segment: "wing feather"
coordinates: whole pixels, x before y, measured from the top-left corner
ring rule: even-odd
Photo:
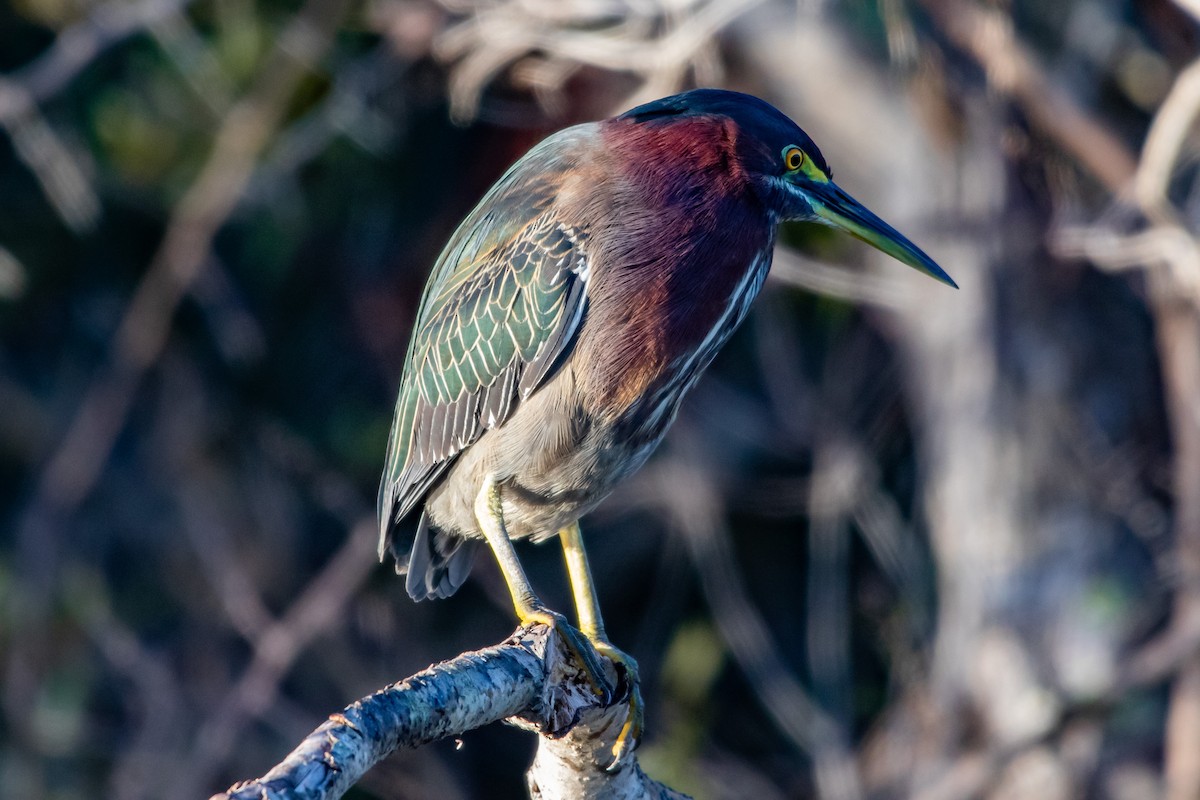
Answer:
[[[492,190],[449,242],[427,285],[401,384],[379,495],[380,557],[389,549],[396,524],[413,510],[459,454],[487,430],[504,424],[520,402],[539,388],[569,354],[587,309],[587,233],[559,219],[553,203],[556,186],[554,169],[521,170],[523,160]]]

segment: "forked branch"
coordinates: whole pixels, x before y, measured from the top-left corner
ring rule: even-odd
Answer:
[[[364,698],[331,717],[308,736],[284,760],[259,779],[237,784],[211,800],[330,800],[342,796],[372,766],[401,747],[415,748],[505,719],[540,733],[538,753],[527,775],[531,795],[538,799],[677,800],[685,797],[645,776],[633,755],[611,771],[607,769],[613,744],[628,713],[627,696],[607,707],[600,706],[580,668],[543,625],[519,630],[498,646],[462,654]]]

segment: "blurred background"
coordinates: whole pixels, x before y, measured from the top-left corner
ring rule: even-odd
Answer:
[[[331,712],[432,662],[502,640],[514,627],[507,594],[489,558],[452,600],[414,605],[375,553],[374,497],[413,312],[428,269],[457,222],[510,163],[549,131],[698,84],[756,92],[796,119],[821,146],[842,185],[928,250],[962,285],[956,293],[833,232],[802,225],[785,228],[771,279],[749,320],[691,395],[661,452],[584,524],[611,636],[640,662],[649,715],[641,759],[650,774],[698,798],[1200,799],[1200,244],[1200,149],[1191,128],[1200,107],[1198,0],[107,0],[0,0],[0,796],[16,798],[198,798],[265,771]],[[354,798],[520,798],[533,737],[499,725],[383,762],[351,793]],[[570,607],[558,547],[521,547],[534,583],[553,606]]]

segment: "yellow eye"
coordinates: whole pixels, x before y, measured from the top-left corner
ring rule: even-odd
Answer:
[[[792,146],[784,150],[784,162],[785,166],[788,171],[794,171],[798,170],[803,166],[805,159],[805,154],[800,148]]]

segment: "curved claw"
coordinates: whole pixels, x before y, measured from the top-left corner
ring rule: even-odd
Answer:
[[[597,650],[583,634],[571,625],[563,615],[543,607],[536,607],[520,614],[521,625],[541,624],[545,625],[557,634],[567,648],[576,658],[583,669],[589,684],[602,705],[606,706],[612,702],[616,689],[608,680],[604,667],[597,654]]]
[[[644,705],[640,690],[640,680],[638,666],[635,659],[604,640],[593,640],[596,651],[610,660],[617,666],[619,673],[623,673],[623,682],[627,685],[629,713],[612,748],[613,760],[606,769],[611,772],[619,768],[636,747],[642,736],[644,719]]]

